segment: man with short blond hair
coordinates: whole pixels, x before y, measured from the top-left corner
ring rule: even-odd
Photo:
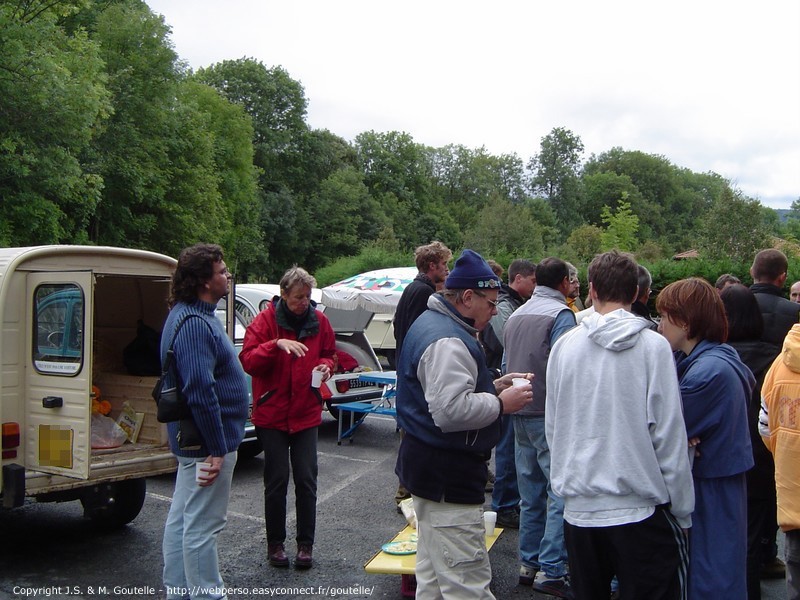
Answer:
[[[397,306],[393,322],[396,345],[396,356],[399,357],[403,340],[412,323],[427,309],[427,300],[445,280],[449,272],[447,264],[452,257],[452,251],[439,241],[434,241],[429,244],[417,247],[415,251],[415,261],[418,273],[414,280],[409,284],[403,292]]]

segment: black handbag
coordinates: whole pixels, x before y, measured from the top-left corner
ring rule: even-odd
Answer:
[[[157,421],[164,423],[179,421],[179,426],[176,440],[180,449],[187,450],[199,450],[203,444],[203,439],[192,416],[187,400],[181,390],[181,384],[180,375],[176,368],[173,369],[173,386],[165,389],[165,381],[174,363],[175,355],[173,347],[177,334],[186,319],[194,316],[200,319],[199,315],[186,315],[178,324],[167,351],[161,374],[154,387],[152,395],[157,405]]]
[[[176,369],[173,370],[173,386],[165,388],[165,382],[174,362],[174,353],[173,346],[178,332],[186,319],[194,316],[201,318],[197,315],[186,315],[178,324],[169,345],[160,376],[153,389],[152,395],[157,405],[157,421],[164,423],[178,421],[191,417],[191,412],[186,399],[181,390],[181,384],[180,375]]]
[[[157,419],[159,422],[166,423],[177,421],[191,416],[191,412],[189,408],[188,403],[181,390],[180,379],[176,369],[173,377],[174,385],[165,389],[165,380],[174,361],[174,352],[171,347],[167,352],[167,355],[162,372],[154,387],[152,395],[156,402],[157,406]]]

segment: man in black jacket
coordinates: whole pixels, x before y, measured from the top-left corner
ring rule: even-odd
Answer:
[[[443,285],[449,273],[448,263],[452,257],[452,251],[439,241],[435,241],[415,249],[415,261],[418,273],[414,280],[405,288],[397,305],[393,322],[394,335],[396,342],[395,357],[399,364],[402,343],[405,336],[412,324],[427,308],[428,299]],[[402,500],[410,498],[410,493],[399,483],[395,497],[398,513],[401,512],[399,504]]]
[[[418,273],[414,280],[404,290],[398,303],[393,321],[394,335],[396,342],[396,355],[399,360],[402,342],[411,325],[427,308],[428,299],[445,280],[449,273],[447,264],[452,257],[452,252],[441,242],[435,241],[429,244],[418,247],[415,251],[415,261]]]
[[[772,344],[775,349],[774,359],[780,352],[785,337],[800,316],[800,303],[790,301],[783,296],[783,287],[787,278],[788,260],[783,253],[775,249],[764,249],[757,254],[749,272],[755,281],[750,288],[754,294],[763,317],[764,325],[761,341]],[[775,536],[778,529],[774,496],[771,504],[762,507],[764,514],[761,538],[764,544],[762,552],[766,560],[761,576],[776,577],[783,577],[785,570],[784,564],[777,556],[777,546]],[[763,459],[769,463],[758,467],[769,472],[774,472],[774,466],[771,455]],[[758,521],[752,514],[748,519]]]
[[[762,337],[763,341],[774,344],[781,349],[785,337],[793,325],[798,322],[800,315],[800,304],[792,302],[784,297],[782,289],[787,278],[788,260],[783,253],[775,249],[767,249],[759,252],[756,256],[750,272],[754,282],[750,289],[755,295],[764,319],[764,332]]]

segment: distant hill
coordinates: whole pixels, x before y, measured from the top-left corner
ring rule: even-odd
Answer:
[[[774,209],[778,216],[779,220],[779,222],[785,222],[787,219],[790,213],[792,212],[791,209]]]

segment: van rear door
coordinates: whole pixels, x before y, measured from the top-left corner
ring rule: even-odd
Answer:
[[[25,462],[29,469],[88,480],[91,454],[91,397],[93,326],[93,277],[91,272],[64,272],[60,273],[32,273],[27,276],[27,309],[25,443]]]

